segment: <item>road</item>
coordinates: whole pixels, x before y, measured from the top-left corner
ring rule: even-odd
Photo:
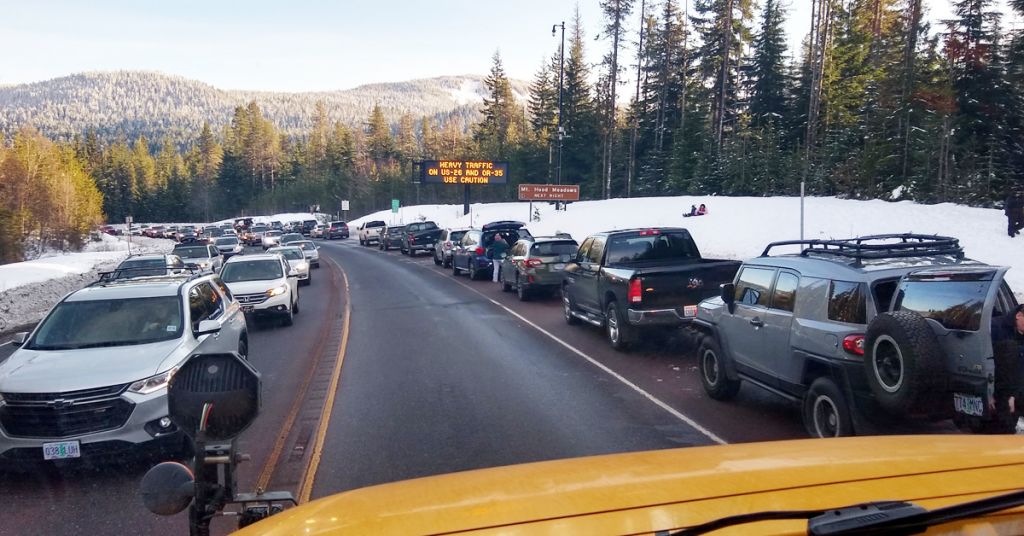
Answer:
[[[736,401],[722,404],[705,397],[695,370],[695,361],[683,341],[660,339],[645,341],[629,354],[612,351],[596,328],[566,325],[555,298],[522,302],[488,281],[470,281],[434,266],[428,255],[412,258],[358,246],[354,240],[322,242],[322,268],[314,271],[314,284],[301,290],[301,312],[292,328],[263,324],[251,327],[250,359],[264,376],[263,414],[240,440],[241,450],[252,455],[252,461],[241,466],[240,484],[244,489],[261,485],[316,497],[373,484],[476,468],[603,453],[800,437],[804,436],[796,407],[745,385]],[[0,500],[7,506],[0,534],[49,533],[187,534],[184,516],[159,518],[142,509],[136,488],[150,461],[142,460],[101,466],[78,463],[17,475],[0,473]],[[214,522],[215,533],[229,532],[233,521],[221,518]],[[307,471],[312,458],[319,460],[315,473]],[[0,361],[13,350],[0,345]]]

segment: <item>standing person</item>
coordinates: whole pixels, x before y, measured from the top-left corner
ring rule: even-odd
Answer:
[[[1019,192],[1011,192],[1007,198],[1003,209],[1008,221],[1008,236],[1013,237],[1019,234],[1021,229],[1024,228],[1024,196]]]
[[[492,281],[496,283],[499,281],[500,266],[503,258],[509,247],[503,236],[499,233],[496,233],[493,240],[488,248],[488,255],[492,262]]]
[[[993,321],[992,334],[995,369],[995,386],[994,399],[990,401],[990,407],[1016,422],[1024,405],[1024,359],[1024,304],[1017,307],[1003,318]]]

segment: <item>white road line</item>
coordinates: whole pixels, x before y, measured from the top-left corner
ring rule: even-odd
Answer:
[[[600,362],[509,308],[472,287],[458,280],[445,278],[459,284],[483,297],[489,301],[584,359],[641,395],[679,420],[693,428],[717,444],[725,444],[729,443],[698,423],[680,412]],[[429,270],[432,273],[442,275],[435,270]],[[428,269],[429,265],[419,265]]]
[[[14,343],[12,342],[14,341],[10,341],[0,344],[0,346],[3,346]]]

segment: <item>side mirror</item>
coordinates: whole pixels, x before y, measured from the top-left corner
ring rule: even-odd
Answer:
[[[735,287],[734,283],[725,283],[720,285],[720,297],[727,306],[730,313],[734,312],[735,298]]]
[[[196,331],[195,336],[200,336],[210,334],[215,334],[220,332],[222,328],[219,323],[215,320],[201,320],[198,327]]]
[[[19,332],[14,335],[11,342],[13,346],[18,347],[22,346],[27,340],[29,333],[27,332]]]

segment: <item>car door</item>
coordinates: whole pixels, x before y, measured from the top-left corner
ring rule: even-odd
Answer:
[[[764,315],[762,360],[770,370],[776,371],[780,379],[791,384],[798,384],[801,380],[803,361],[795,360],[792,352],[791,333],[800,275],[788,270],[780,270],[775,279],[768,308]]]
[[[736,364],[762,381],[766,381],[773,376],[766,373],[771,364],[766,362],[766,354],[763,350],[765,342],[765,320],[771,296],[770,292],[777,270],[771,267],[745,266],[740,270],[735,287],[735,301],[732,313],[726,312],[721,318],[719,324],[728,351]]]
[[[593,241],[593,237],[588,237],[579,248],[575,257],[567,265],[563,273],[563,283],[564,291],[573,304],[578,306],[579,302],[577,286],[582,277],[583,265]]]

